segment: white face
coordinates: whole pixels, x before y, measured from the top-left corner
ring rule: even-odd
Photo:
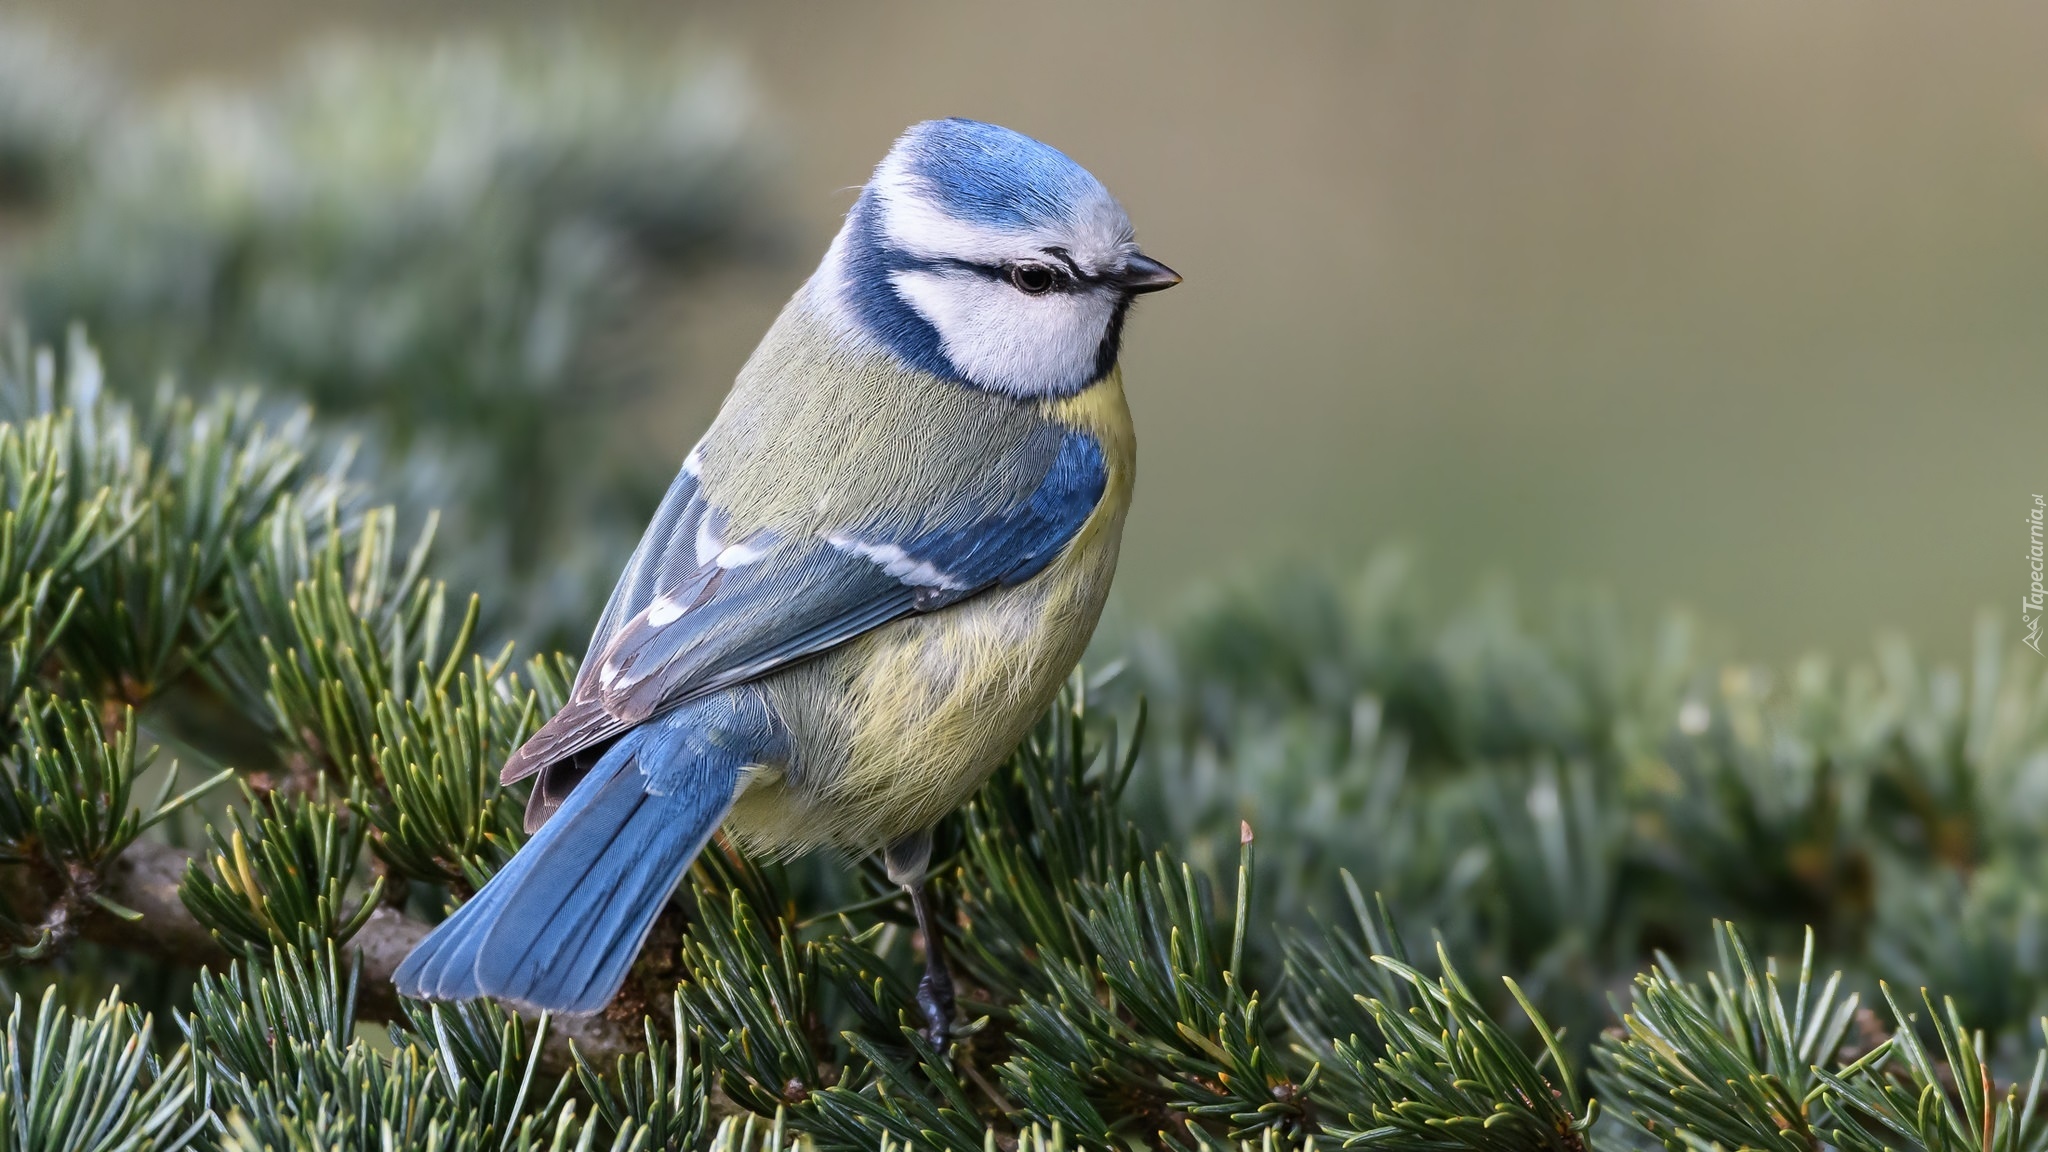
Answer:
[[[965,270],[897,272],[892,277],[899,291],[938,331],[945,354],[965,376],[991,388],[1019,395],[1069,392],[1095,376],[1101,344],[1118,305],[1117,294],[1102,287],[1028,295],[1006,279],[993,279]],[[1047,259],[1038,252],[1019,252],[1017,260]]]
[[[1118,273],[1138,250],[1124,211],[1108,194],[1071,207],[1059,222],[1029,229],[1001,228],[953,217],[892,156],[875,175],[882,239],[925,266],[888,273],[895,290],[938,334],[943,352],[961,374],[981,386],[1021,396],[1068,393],[1095,378],[1103,340],[1126,298],[1125,290],[1096,278]]]

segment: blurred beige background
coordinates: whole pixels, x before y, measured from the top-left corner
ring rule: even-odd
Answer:
[[[1860,652],[1878,626],[1899,625],[1927,650],[1960,655],[1974,609],[1990,605],[2013,630],[2026,575],[2023,511],[2048,474],[2048,5],[1817,3],[1454,5],[1355,2],[1281,5],[583,4],[578,18],[651,39],[704,38],[745,60],[776,129],[802,258],[679,308],[693,353],[677,379],[728,379],[830,233],[868,170],[903,124],[941,114],[992,119],[1046,139],[1092,169],[1125,200],[1146,246],[1189,278],[1136,316],[1125,356],[1143,463],[1119,596],[1134,617],[1198,579],[1292,558],[1350,561],[1384,540],[1415,543],[1449,600],[1486,572],[1509,572],[1536,600],[1561,581],[1603,583],[1638,613],[1682,603],[1724,626],[1744,653],[1777,658],[1814,646]],[[302,41],[339,32],[408,36],[473,27],[560,25],[567,8],[497,3],[290,5],[71,1],[26,7],[159,81],[282,68]],[[714,395],[665,397],[643,450],[678,457],[712,413]]]

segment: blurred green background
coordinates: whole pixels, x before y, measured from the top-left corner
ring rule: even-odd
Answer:
[[[1349,566],[1382,541],[1411,541],[1448,600],[1495,571],[1539,592],[1561,583],[1606,585],[1635,611],[1690,604],[1746,656],[1777,660],[1814,646],[1861,652],[1878,626],[1903,628],[1923,651],[1961,656],[1973,610],[1989,605],[2007,622],[2025,585],[2023,508],[2048,482],[2048,68],[2048,7],[2024,4],[1443,5],[1424,3],[1246,5],[625,4],[377,3],[329,6],[71,1],[13,6],[103,56],[143,105],[192,84],[281,84],[316,42],[363,36],[409,46],[485,30],[551,42],[569,30],[734,62],[754,180],[743,215],[776,237],[646,291],[629,339],[642,370],[611,428],[642,487],[674,466],[781,301],[806,274],[868,170],[905,123],[942,114],[992,119],[1051,141],[1094,171],[1125,201],[1146,245],[1189,279],[1137,315],[1125,357],[1144,461],[1119,584],[1120,620],[1142,620],[1193,583],[1307,561]],[[0,236],[17,248],[34,229],[15,216]]]

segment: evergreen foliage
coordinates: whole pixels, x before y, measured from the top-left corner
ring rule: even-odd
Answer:
[[[972,1024],[949,1052],[936,1051],[915,1027],[916,944],[906,909],[873,865],[771,865],[717,847],[696,867],[611,1016],[582,1024],[571,1056],[549,1037],[572,1022],[523,1019],[486,1003],[424,1006],[391,998],[388,958],[517,849],[519,798],[496,785],[495,765],[561,696],[573,663],[475,651],[476,605],[434,579],[427,535],[402,543],[393,517],[316,459],[304,418],[272,429],[239,397],[135,406],[104,386],[94,350],[78,338],[61,355],[17,345],[0,377],[9,635],[17,688],[0,793],[8,939],[17,992],[0,1074],[6,1138],[22,1148],[578,1148],[1379,1147],[1395,1149],[2042,1148],[2041,1070],[2020,928],[1984,911],[1945,941],[1920,903],[1917,945],[1859,951],[1855,929],[1886,940],[1890,887],[1964,893],[2026,863],[2027,821],[2008,808],[2042,764],[2040,675],[1984,655],[1971,678],[1920,674],[1891,648],[1885,673],[1799,674],[1787,700],[1666,644],[1660,674],[1630,676],[1619,628],[1568,664],[1497,609],[1405,650],[1265,651],[1269,680],[1199,646],[1257,630],[1200,617],[1148,646],[1178,652],[1151,716],[1104,702],[1152,673],[1131,669],[1074,689],[941,837],[944,926]],[[1166,786],[1193,800],[1175,815],[1264,810],[1217,803],[1223,780],[1272,781],[1260,741],[1316,725],[1348,737],[1334,766],[1291,744],[1298,820],[1235,824],[1233,868],[1198,869],[1140,796]],[[1781,856],[1813,841],[1811,810],[1852,811],[1821,843],[1874,860],[1865,910],[1785,896],[1774,877],[1805,875]],[[97,984],[140,939],[209,969],[146,994]],[[124,903],[137,858],[168,853],[183,864],[174,904]],[[1965,976],[1945,1000],[1869,983],[1905,956]],[[1945,873],[1955,844],[1909,822],[1928,811],[1969,818],[1970,876]],[[1686,925],[1719,906],[1799,951],[1785,972],[1728,924]],[[1346,637],[1418,636],[1424,616],[1375,620],[1340,610]],[[1664,947],[1612,1009],[1586,1003],[1634,966],[1655,925]],[[1334,925],[1312,917],[1322,868],[1335,880]],[[171,755],[238,759],[228,772],[174,768]],[[1395,924],[1404,917],[1440,941],[1412,954]],[[1347,840],[1345,829],[1399,833],[1394,847]],[[197,841],[180,813],[211,809]]]
[[[1923,665],[1898,638],[1881,640],[1875,661],[1841,666],[1816,655],[1783,672],[1719,658],[1690,619],[1676,613],[1637,634],[1599,597],[1569,596],[1536,625],[1496,586],[1436,623],[1401,555],[1385,554],[1351,582],[1298,575],[1199,604],[1163,634],[1141,639],[1119,693],[1141,688],[1152,706],[1152,735],[1132,782],[1130,810],[1148,832],[1212,871],[1234,851],[1239,820],[1250,820],[1267,847],[1254,900],[1294,931],[1319,932],[1317,916],[1354,906],[1345,879],[1383,896],[1398,921],[1442,938],[1462,967],[1511,974],[1580,1053],[1614,1018],[1609,1003],[1645,959],[1663,951],[1689,970],[1720,955],[1714,920],[1737,922],[1767,951],[1796,955],[1810,926],[1822,964],[1842,966],[1867,999],[1879,977],[1943,988],[2008,1058],[2027,1045],[2045,1008],[2040,833],[2048,805],[2048,678],[2038,660],[1987,619],[1979,620],[1967,669]],[[1495,1012],[1513,1009],[1503,989],[1484,998]]]
[[[1140,645],[1144,661],[1074,687],[984,790],[942,830],[938,882],[968,1035],[941,1053],[916,1028],[917,945],[906,906],[871,863],[764,864],[718,846],[692,872],[612,1014],[590,1021],[526,1020],[488,1004],[401,1004],[387,985],[394,957],[517,850],[521,796],[496,784],[496,765],[562,697],[574,661],[476,650],[479,606],[434,578],[430,529],[407,541],[337,465],[321,464],[308,418],[270,425],[247,398],[122,400],[82,336],[61,353],[17,342],[0,373],[6,645],[16,698],[0,763],[0,896],[16,998],[0,1074],[6,1137],[22,1148],[580,1148],[1375,1147],[1396,1148],[2041,1148],[2038,977],[2022,917],[2034,838],[2023,806],[2044,766],[2043,678],[1983,634],[1973,675],[1921,671],[1895,646],[1875,671],[1803,668],[1781,689],[1756,669],[1710,664],[1665,632],[1646,660],[1600,610],[1573,616],[1585,632],[1534,637],[1492,602],[1429,633],[1418,608],[1336,608],[1326,585],[1251,609],[1239,599]],[[126,993],[105,984],[141,947],[159,979]],[[1274,618],[1327,610],[1342,628],[1276,633]],[[1911,998],[1872,978],[1931,974],[1954,983]],[[1800,957],[1784,972],[1715,912]],[[1189,859],[1230,835],[1226,867]],[[1438,940],[1411,954],[1397,921]],[[169,860],[173,899],[148,886]],[[1142,683],[1156,705],[1118,703]]]

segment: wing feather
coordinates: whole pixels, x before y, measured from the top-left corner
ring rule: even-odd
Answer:
[[[1058,446],[1025,455],[1042,471],[1023,499],[992,504],[969,488],[908,530],[865,525],[784,536],[766,530],[736,544],[724,540],[725,515],[709,502],[695,473],[695,453],[670,489],[611,598],[567,704],[511,757],[500,776],[508,783],[575,755],[697,696],[759,678],[908,614],[935,610],[995,586],[1035,576],[1074,537],[1102,497],[1108,477],[1100,446],[1088,433],[1047,426]]]

